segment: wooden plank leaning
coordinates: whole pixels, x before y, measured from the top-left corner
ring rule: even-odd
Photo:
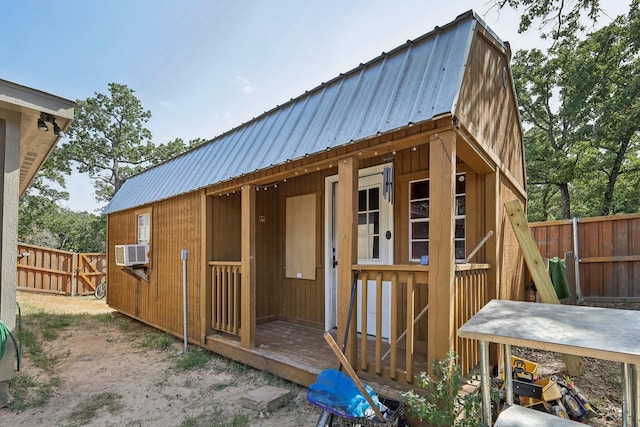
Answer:
[[[380,422],[384,422],[385,419],[377,405],[375,404],[359,378],[355,372],[329,332],[325,332],[324,336],[325,340],[328,344],[344,368],[346,372],[352,379],[371,407]]]
[[[557,296],[549,275],[545,269],[543,261],[523,210],[520,201],[516,200],[505,202],[505,208],[511,224],[524,256],[525,261],[534,282],[542,303],[559,304],[560,302]],[[563,360],[569,372],[573,376],[580,375],[585,373],[585,369],[580,357],[573,355],[562,355]]]

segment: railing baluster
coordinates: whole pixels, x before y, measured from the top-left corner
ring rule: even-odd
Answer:
[[[391,319],[390,342],[390,378],[394,380],[397,378],[397,347],[398,331],[397,327],[398,313],[397,315],[398,307],[398,275],[394,272],[391,277]]]
[[[407,324],[406,345],[406,373],[405,378],[408,383],[413,383],[414,380],[413,375],[414,341],[414,332],[415,304],[414,273],[409,273],[407,277],[407,307],[406,320]]]
[[[368,369],[368,357],[367,346],[368,342],[367,335],[368,321],[367,323],[368,314],[367,316],[368,308],[368,272],[364,272],[360,275],[361,279],[361,361],[360,365],[362,370],[367,371]]]
[[[376,276],[376,330],[375,353],[375,370],[378,375],[380,375],[382,371],[382,363],[381,359],[382,355],[382,303],[383,296],[382,275],[381,272],[378,272]]]

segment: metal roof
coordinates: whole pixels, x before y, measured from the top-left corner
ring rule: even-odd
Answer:
[[[411,123],[420,123],[446,113],[454,113],[473,34],[476,23],[487,26],[470,10],[453,21],[372,60],[280,106],[190,151],[128,179],[102,212],[107,214],[143,205],[200,189],[210,185],[356,141],[404,127]]]

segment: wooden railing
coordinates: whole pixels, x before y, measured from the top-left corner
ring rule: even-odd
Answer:
[[[429,286],[427,266],[413,265],[354,265],[353,270],[360,270],[359,279],[363,285],[369,281],[375,281],[376,320],[375,335],[360,334],[358,346],[358,365],[359,369],[393,380],[413,384],[418,370],[426,371],[430,362],[426,349],[425,338],[418,335],[421,330],[427,333],[447,333],[447,331],[438,331],[437,326],[427,324],[427,319]],[[456,266],[454,312],[454,325],[455,331],[485,305],[488,297],[488,276],[489,264],[461,264]],[[472,340],[455,339],[454,349],[458,355],[464,375],[478,363],[479,357],[477,346]],[[391,324],[388,338],[382,336],[382,300],[383,286],[390,286],[390,312]],[[368,286],[361,286],[361,304],[360,331],[367,331],[367,314]],[[448,318],[438,323],[444,327],[449,324]],[[416,348],[416,343],[420,343],[421,348]]]
[[[488,302],[488,272],[490,268],[488,264],[461,264],[457,266],[455,281],[454,322],[455,332],[463,325]],[[456,338],[454,342],[454,349],[459,357],[459,361],[462,372],[466,375],[469,371],[479,363],[479,350],[476,340],[458,338],[456,333]]]
[[[210,261],[209,264],[212,270],[211,308],[212,306],[211,326],[213,329],[235,335],[239,335],[240,331],[241,283],[241,262],[215,261]]]
[[[360,270],[359,279],[363,285],[361,289],[361,331],[367,331],[367,314],[368,286],[363,286],[370,280],[375,280],[376,306],[376,333],[373,339],[373,349],[370,353],[371,338],[365,333],[361,333],[359,345],[359,365],[360,369],[397,381],[401,380],[412,384],[414,380],[414,361],[415,353],[414,349],[416,334],[417,315],[426,310],[417,308],[417,299],[426,300],[428,293],[428,267],[417,265],[389,265],[385,266],[375,265],[356,265],[353,270]],[[389,337],[383,339],[382,332],[382,302],[383,282],[389,282],[390,290],[390,315],[391,321]]]

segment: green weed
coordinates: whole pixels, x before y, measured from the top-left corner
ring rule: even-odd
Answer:
[[[244,413],[226,414],[218,403],[214,408],[208,409],[205,408],[201,413],[195,416],[188,416],[180,423],[181,427],[243,427],[249,425],[249,417]]]
[[[481,412],[481,399],[479,395],[470,393],[463,396],[459,394],[463,379],[460,368],[457,362],[458,357],[454,351],[450,351],[445,359],[439,361],[433,360],[434,379],[424,372],[420,373],[417,379],[424,392],[419,394],[413,391],[402,393],[408,404],[409,412],[421,421],[428,421],[428,425],[435,427],[478,427],[483,426]]]
[[[182,353],[177,357],[176,362],[176,368],[183,370],[188,370],[199,369],[205,366],[212,358],[211,353],[199,347],[193,348],[190,347],[188,352]]]
[[[27,374],[19,373],[9,381],[9,386],[11,393],[12,399],[7,406],[14,411],[20,411],[29,408],[33,408],[41,406],[47,403],[49,399],[55,392],[60,383],[59,377],[53,377],[47,382],[39,384],[37,380]]]
[[[142,341],[138,346],[145,348],[149,348],[161,350],[165,350],[169,349],[176,340],[171,334],[167,333],[159,334],[155,333],[151,333],[145,335]]]
[[[122,408],[121,398],[123,397],[119,394],[111,392],[104,392],[99,394],[88,397],[78,403],[67,419],[74,425],[84,425],[90,422],[96,415],[102,408],[112,414],[114,414]]]

